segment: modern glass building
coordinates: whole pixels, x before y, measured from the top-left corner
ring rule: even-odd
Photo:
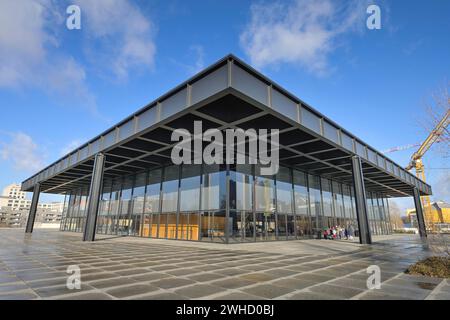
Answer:
[[[229,55],[40,172],[23,182],[21,190],[34,192],[27,232],[32,232],[35,207],[41,192],[65,194],[65,203],[61,231],[84,232],[83,240],[94,240],[96,234],[104,234],[198,241],[236,242],[300,239],[320,237],[324,229],[335,226],[346,227],[353,226],[360,238],[361,243],[371,243],[371,236],[390,233],[388,198],[414,196],[417,210],[421,212],[420,196],[430,194],[432,188],[353,135],[234,56]],[[228,128],[257,129],[279,129],[279,147],[280,169],[275,176],[262,176],[258,164],[172,164],[171,153],[175,142],[171,141],[172,132],[177,129],[186,129],[193,133],[194,121],[202,121],[204,130],[215,128],[223,131]],[[422,236],[426,236],[423,218],[420,230]],[[246,144],[246,154],[250,147]]]

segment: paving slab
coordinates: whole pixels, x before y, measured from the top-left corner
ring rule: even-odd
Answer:
[[[160,289],[154,286],[143,284],[134,284],[136,285],[126,286],[120,287],[112,289],[106,291],[106,293],[117,298],[125,298],[134,296],[148,293],[150,292],[159,290]]]
[[[81,240],[81,234],[54,230],[36,229],[32,235],[23,236],[23,229],[0,229],[0,256],[0,299],[79,299],[83,300],[114,299],[200,299],[204,297],[218,299],[379,299],[447,299],[450,292],[450,282],[446,280],[408,275],[402,272],[411,264],[432,254],[417,236],[410,235],[374,237],[374,245],[362,246],[355,242],[310,240],[247,243],[227,245],[221,243],[187,242],[131,237],[115,237],[98,235],[99,241],[87,244]],[[66,287],[68,265],[78,265],[81,269],[82,291],[69,291]],[[370,265],[378,265],[381,269],[382,290],[369,290],[364,286],[369,276],[365,269]]]
[[[280,287],[272,284],[268,285],[269,284],[262,284],[264,285],[259,285],[251,287],[252,288],[243,289],[241,290],[252,295],[259,296],[264,298],[273,299],[291,292],[295,290],[290,288],[284,287]]]
[[[195,283],[195,281],[181,278],[166,278],[168,279],[164,279],[152,282],[150,283],[154,286],[165,289],[174,288],[190,285],[189,284]]]
[[[208,285],[199,284],[195,285],[176,290],[175,293],[190,298],[198,298],[207,296],[224,291],[224,288]]]

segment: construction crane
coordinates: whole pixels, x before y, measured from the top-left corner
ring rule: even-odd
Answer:
[[[411,160],[405,170],[410,170],[415,167],[416,175],[419,179],[425,182],[426,181],[423,162],[422,163],[422,159],[426,152],[430,149],[432,145],[438,141],[447,129],[450,122],[450,109],[448,109],[443,117],[425,140],[420,146],[418,150],[411,155]],[[428,227],[434,230],[433,217],[430,198],[429,196],[422,196],[422,203],[424,207],[425,217]],[[448,102],[450,106],[450,98]]]
[[[410,149],[421,146],[423,144],[421,143],[413,143],[415,144],[410,144],[402,146],[398,146],[387,149],[382,151],[383,154],[386,154],[395,152],[402,151]],[[439,139],[435,141],[435,143],[439,143],[443,141]]]

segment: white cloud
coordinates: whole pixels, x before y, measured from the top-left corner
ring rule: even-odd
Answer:
[[[191,45],[188,50],[186,57],[186,59],[189,61],[185,63],[175,59],[170,59],[170,61],[180,68],[184,69],[186,73],[190,76],[195,74],[201,71],[205,66],[204,58],[205,54],[204,51],[204,47],[200,45]]]
[[[190,66],[190,70],[192,74],[194,74],[200,72],[205,67],[204,58],[205,53],[204,52],[204,47],[200,45],[191,45],[189,49],[190,56],[194,58],[194,64]]]
[[[97,63],[103,64],[102,69],[111,71],[113,75],[120,79],[127,79],[130,70],[145,68],[149,69],[153,67],[156,50],[156,46],[153,39],[155,33],[155,27],[151,21],[143,15],[137,7],[127,0],[78,0],[74,2],[80,6],[82,15],[82,28],[86,28],[88,37],[97,42],[95,47],[89,47],[85,49],[91,60]]]
[[[0,156],[3,160],[11,162],[15,170],[29,172],[34,172],[44,168],[44,158],[42,150],[40,150],[38,146],[29,135],[21,132],[11,133],[11,141],[6,143],[4,142],[0,144]]]
[[[55,53],[60,44],[56,27],[64,26],[63,19],[55,3],[50,0],[2,0],[0,6],[0,87],[19,89],[30,87],[38,88],[49,94],[71,99],[76,99],[81,102],[79,105],[97,115],[97,112],[94,95],[90,92],[86,82],[85,68],[69,55],[61,53]]]
[[[367,1],[353,0],[345,3],[328,0],[295,0],[288,2],[259,2],[251,6],[251,19],[240,36],[240,43],[245,52],[250,58],[252,63],[258,67],[283,63],[289,63],[302,66],[311,72],[322,74],[326,73],[329,66],[328,55],[341,45],[339,41],[342,35],[353,31],[362,30],[365,26]]]
[[[68,143],[66,146],[61,149],[60,154],[61,157],[64,156],[73,151],[82,145],[84,141],[83,141],[80,139],[75,139]]]
[[[82,52],[84,51],[90,64],[85,65],[69,53],[64,52],[64,37],[69,31],[65,30],[66,7],[70,2],[58,2],[54,0],[1,0],[0,5],[0,88],[16,89],[37,88],[58,99],[63,98],[62,103],[69,102],[85,109],[95,116],[102,118],[97,109],[96,100],[87,83],[87,70],[110,74],[119,79],[126,79],[130,71],[140,71],[153,66],[156,49],[153,39],[155,29],[150,20],[143,16],[139,9],[128,0],[100,0],[92,1],[86,0],[72,1],[81,7],[81,31],[76,31],[82,40]]]

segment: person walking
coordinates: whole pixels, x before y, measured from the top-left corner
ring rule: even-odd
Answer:
[[[352,225],[350,225],[348,231],[348,236],[349,240],[353,240],[354,234],[354,229]]]

